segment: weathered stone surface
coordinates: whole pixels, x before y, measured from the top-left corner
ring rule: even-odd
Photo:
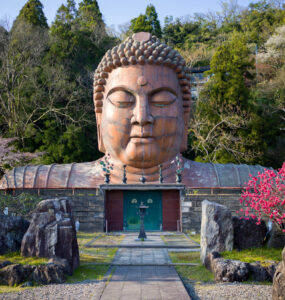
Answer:
[[[29,222],[21,217],[9,216],[1,214],[0,215],[0,254],[4,254],[7,252],[20,250],[23,237],[29,226]]]
[[[256,225],[256,221],[252,219],[247,220],[243,218],[244,219],[240,219],[239,217],[234,216],[232,219],[233,220],[234,236],[234,248],[240,250],[254,247],[258,247],[262,246],[267,232],[267,228],[265,223],[263,220],[260,225]]]
[[[48,264],[53,264],[58,265],[62,267],[65,274],[70,275],[72,275],[73,272],[67,259],[65,259],[57,257],[55,257],[51,258],[48,262]]]
[[[201,260],[204,264],[207,254],[215,251],[219,252],[226,251],[231,251],[233,248],[233,232],[232,217],[231,213],[227,207],[207,200],[202,201],[202,211],[201,234]]]
[[[64,282],[66,278],[63,267],[55,264],[49,264],[45,265],[40,265],[36,267],[32,275],[32,279],[37,283],[47,285],[45,284],[59,283],[57,284],[62,283]]]
[[[249,266],[250,273],[252,277],[252,280],[257,281],[268,281],[272,282],[273,278],[277,265],[277,263],[273,262],[267,262],[267,266],[262,266],[260,262],[253,262],[255,263],[250,263]]]
[[[267,245],[268,248],[281,248],[285,247],[285,234],[274,224],[273,223],[272,229],[270,233],[269,239]]]
[[[7,266],[12,264],[12,262],[8,261],[0,261],[0,269],[1,269]]]
[[[235,282],[235,281],[239,282],[247,280],[249,276],[249,269],[248,264],[240,261],[234,260],[226,260],[222,258],[217,258],[213,260],[212,267],[212,272],[214,273],[215,281],[218,282]]]
[[[285,246],[282,252],[282,260],[278,265],[275,272],[273,280],[273,288],[272,299],[275,300],[285,300]]]
[[[1,269],[0,270],[0,284],[2,284],[12,286],[17,285],[29,278],[33,271],[34,267],[32,266],[26,265],[24,266],[20,264],[12,264],[14,265],[9,265]]]
[[[55,256],[67,259],[72,270],[79,265],[79,253],[76,235],[74,220],[71,213],[71,204],[69,200],[65,199],[48,199],[40,202],[34,212],[30,226],[23,239],[21,248],[21,252],[23,256],[27,257],[31,256],[51,258]]]

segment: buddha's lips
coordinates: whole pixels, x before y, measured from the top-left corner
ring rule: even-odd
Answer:
[[[133,143],[141,143],[145,144],[150,143],[154,141],[154,137],[149,135],[143,134],[145,135],[140,135],[132,136],[130,137],[130,141]]]

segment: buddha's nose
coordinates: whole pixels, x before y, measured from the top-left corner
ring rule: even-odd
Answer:
[[[151,114],[147,96],[145,95],[143,96],[138,97],[133,113],[133,115],[131,119],[131,124],[135,125],[136,124],[142,126],[149,124],[153,124],[154,120],[153,116]]]

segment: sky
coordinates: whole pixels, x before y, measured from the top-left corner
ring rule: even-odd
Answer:
[[[206,13],[209,11],[220,11],[220,0],[98,0],[99,7],[103,15],[104,20],[107,26],[115,26],[126,23],[140,14],[145,12],[146,5],[152,3],[155,7],[162,25],[166,15],[171,15],[175,18],[188,15],[192,15],[195,13]],[[0,0],[0,19],[8,18],[11,24],[18,14],[20,10],[28,0]],[[66,2],[65,0],[40,0],[44,6],[44,12],[48,20],[49,25],[54,20],[56,12],[60,5]],[[238,0],[238,4],[245,7],[251,2],[258,2],[255,0]],[[80,0],[75,0],[78,4]]]

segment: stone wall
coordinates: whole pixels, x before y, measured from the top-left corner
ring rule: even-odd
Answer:
[[[104,231],[104,198],[103,193],[98,189],[33,189],[35,190],[29,189],[22,190],[19,189],[15,190],[8,190],[7,193],[12,194],[14,197],[22,193],[30,193],[39,196],[43,200],[47,199],[51,199],[61,197],[69,199],[72,201],[72,210],[74,219],[80,221],[80,230],[85,231]],[[0,196],[5,198],[5,191],[0,191]]]
[[[207,200],[221,204],[227,206],[231,211],[233,215],[236,215],[236,211],[240,209],[240,204],[239,199],[243,189],[242,188],[232,189],[221,189],[214,188],[210,189],[198,188],[189,188],[182,193],[181,194],[182,226],[183,231],[190,230],[194,230],[200,233],[201,221],[201,214],[202,210],[201,205],[203,200]]]
[[[60,197],[71,199],[74,218],[80,222],[80,230],[85,231],[104,231],[104,191],[97,189],[33,189],[35,190],[29,189],[22,190],[19,189],[15,190],[9,190],[8,193],[16,196],[23,192],[38,195],[42,200]],[[180,191],[182,218],[182,229],[185,233],[186,230],[195,230],[200,232],[201,220],[201,204],[204,199],[219,203],[228,207],[234,216],[240,207],[239,199],[242,191],[242,188],[234,189],[220,189],[214,188],[210,189],[196,188],[188,188]],[[0,196],[5,196],[5,191],[0,191]]]

